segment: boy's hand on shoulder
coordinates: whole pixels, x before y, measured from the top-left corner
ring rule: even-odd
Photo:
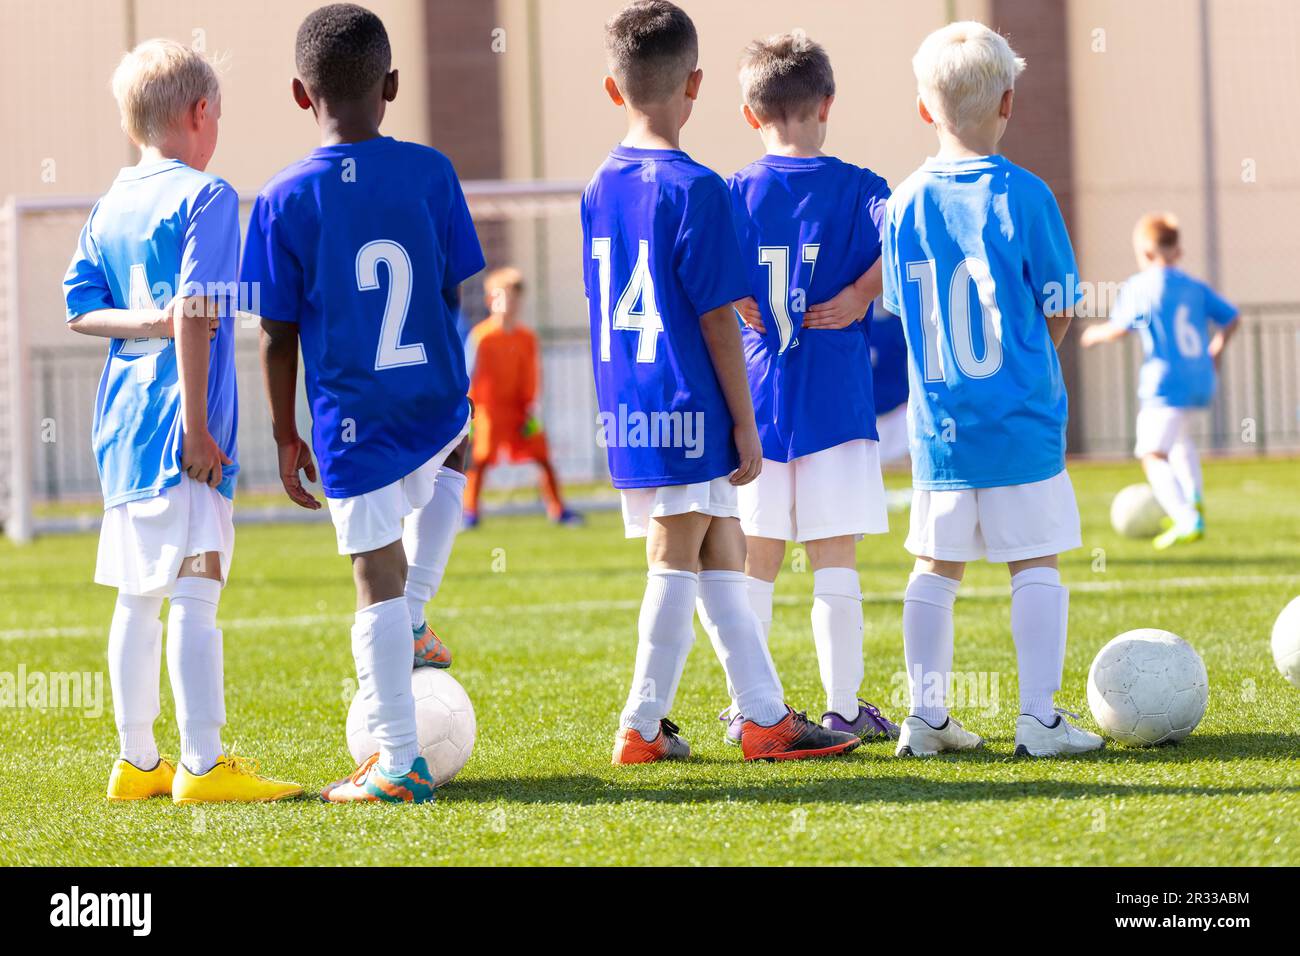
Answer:
[[[729,479],[730,483],[737,486],[747,484],[757,478],[762,469],[762,447],[756,424],[752,420],[746,423],[735,425],[733,436],[739,455],[740,463]]]
[[[214,488],[218,487],[222,479],[223,466],[233,463],[216,442],[207,429],[183,431],[181,465],[184,473],[193,479]]]
[[[283,487],[290,498],[298,505],[309,510],[319,510],[322,504],[303,487],[299,473],[305,473],[308,480],[313,482],[317,481],[317,473],[308,444],[299,436],[295,435],[290,439],[277,445],[279,471]]]
[[[842,329],[863,318],[873,299],[859,289],[856,284],[849,284],[829,300],[813,305],[805,312],[802,324],[802,329]]]
[[[735,309],[746,326],[761,334],[765,334],[766,330],[758,304],[753,297],[747,297],[734,303]]]

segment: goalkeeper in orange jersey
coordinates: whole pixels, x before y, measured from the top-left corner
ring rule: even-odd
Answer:
[[[467,363],[470,369],[470,397],[474,406],[472,430],[472,465],[468,475],[464,521],[466,529],[479,524],[478,509],[479,497],[486,471],[503,453],[510,462],[534,461],[542,471],[540,491],[550,520],[558,524],[581,524],[583,517],[565,507],[536,410],[540,375],[537,336],[519,321],[524,285],[522,273],[512,266],[489,271],[484,280],[484,290],[489,316],[470,331],[467,343]]]

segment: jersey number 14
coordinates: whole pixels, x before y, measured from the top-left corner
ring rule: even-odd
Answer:
[[[641,239],[638,244],[638,257],[626,287],[622,291],[614,305],[611,324],[611,239],[607,237],[593,237],[591,241],[591,257],[597,261],[601,319],[599,333],[600,361],[605,362],[611,361],[611,329],[638,333],[636,360],[639,364],[656,362],[659,334],[665,328],[657,306],[653,280],[649,265],[649,242]]]

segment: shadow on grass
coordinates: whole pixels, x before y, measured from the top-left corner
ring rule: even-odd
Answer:
[[[911,776],[907,768],[918,765],[881,754],[876,756],[903,770],[899,775],[880,776],[874,773],[852,778],[753,780],[751,775],[729,782],[717,780],[713,769],[738,762],[705,757],[675,768],[654,768],[649,779],[644,768],[611,769],[611,775],[567,774],[553,777],[483,778],[456,781],[440,791],[440,799],[447,802],[509,802],[525,804],[572,804],[591,805],[639,801],[653,803],[721,803],[739,801],[786,804],[835,803],[979,802],[996,800],[1106,798],[1153,796],[1232,796],[1300,794],[1300,785],[1199,786],[1194,784],[1101,782],[1055,779],[939,779]],[[1057,760],[1048,758],[1016,760],[1005,753],[982,750],[968,754],[931,758],[925,765],[958,764],[966,772],[980,765],[997,764],[1014,773],[1014,766],[1060,768],[1101,764],[1184,764],[1256,758],[1294,760],[1300,752],[1300,736],[1263,734],[1204,735],[1178,745],[1140,749],[1108,747],[1099,753]],[[868,755],[849,758],[879,769],[879,763]],[[664,771],[683,774],[675,779],[664,779]],[[708,776],[690,775],[693,768],[706,772]]]

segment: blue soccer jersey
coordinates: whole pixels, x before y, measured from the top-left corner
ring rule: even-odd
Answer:
[[[1216,378],[1214,363],[1208,351],[1213,325],[1221,327],[1231,324],[1237,317],[1237,309],[1218,295],[1206,284],[1174,268],[1154,266],[1131,277],[1122,288],[1109,317],[1110,322],[1125,329],[1139,331],[1145,357],[1139,376],[1139,398],[1143,405],[1195,408],[1209,406],[1215,392]]]
[[[1051,190],[1039,178],[999,156],[946,161],[931,159],[899,186],[889,201],[883,245],[884,306],[903,320],[909,355],[911,449],[915,488],[935,490],[1006,486],[1046,480],[1064,469],[1067,398],[1059,362],[1044,315],[1066,311],[1079,299],[1077,268],[1068,235]]]
[[[266,319],[298,324],[312,421],[312,442],[327,497],[352,497],[383,487],[416,470],[455,438],[469,418],[468,380],[454,307],[458,285],[484,266],[484,259],[459,181],[448,158],[431,148],[380,136],[366,141],[322,147],[279,173],[256,198],[240,275],[253,299],[249,309]]]
[[[178,296],[205,296],[216,300],[222,321],[210,348],[207,403],[209,433],[229,458],[236,463],[237,401],[233,348],[239,245],[239,199],[234,189],[220,178],[191,168],[176,159],[125,168],[92,210],[63,283],[68,320],[101,309],[163,309]],[[182,421],[176,350],[173,338],[112,339],[95,398],[92,437],[105,507],[155,496],[181,481]],[[233,499],[238,464],[223,466],[219,492]]]
[[[876,414],[882,415],[906,403],[908,396],[908,367],[906,339],[901,321],[896,315],[880,310],[867,325],[869,339],[873,392]]]
[[[733,213],[753,295],[759,306],[766,333],[745,328],[743,333],[750,386],[765,458],[784,462],[854,440],[878,438],[865,324],[870,321],[870,306],[862,322],[842,329],[801,329],[805,309],[830,298],[865,273],[880,255],[880,228],[889,191],[885,181],[871,172],[832,157],[786,157],[767,155],[739,171],[730,180]]]
[[[581,208],[584,242],[584,282],[589,305],[593,367],[604,442],[613,483],[618,489],[699,483],[727,475],[738,465],[731,418],[702,333],[700,316],[750,295],[748,277],[736,242],[726,185],[721,178],[680,151],[618,147],[611,152],[583,193]]]

